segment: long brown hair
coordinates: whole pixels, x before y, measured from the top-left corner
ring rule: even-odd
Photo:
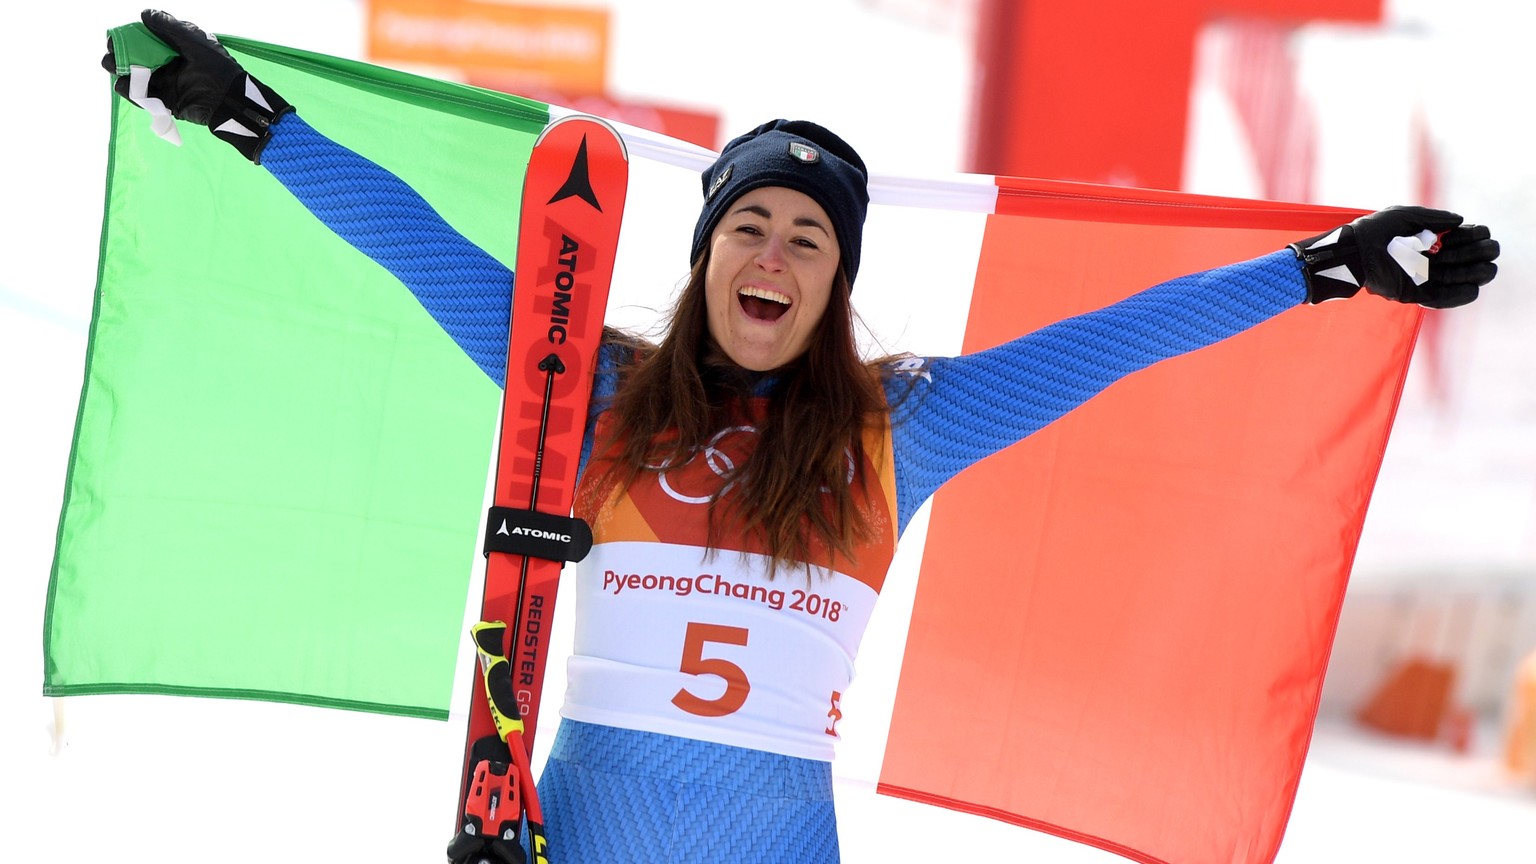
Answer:
[[[625,343],[637,356],[621,380],[613,403],[611,434],[594,447],[594,459],[607,459],[611,480],[627,485],[642,473],[689,460],[715,433],[737,419],[765,374],[773,379],[767,393],[767,415],[758,421],[758,442],[749,459],[729,472],[721,488],[734,485],[740,492],[730,511],[762,539],[771,556],[770,573],[806,560],[815,540],[840,558],[851,559],[858,542],[871,534],[867,516],[856,504],[856,488],[849,485],[849,454],[858,465],[864,461],[863,434],[865,425],[888,410],[879,375],[884,360],[864,362],[856,345],[850,283],[840,267],[834,277],[831,298],[805,353],[784,367],[760,375],[738,367],[725,356],[708,333],[704,283],[708,252],[696,264],[672,311],[671,324],[660,344],[653,346],[633,336],[609,330],[609,339]],[[715,497],[709,506],[709,546],[716,547],[721,502]],[[871,482],[860,471],[856,483]]]

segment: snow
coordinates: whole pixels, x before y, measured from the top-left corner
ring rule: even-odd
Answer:
[[[105,159],[107,89],[97,62],[106,28],[132,19],[137,7],[90,0],[50,9],[21,6],[0,33],[0,52],[13,103],[0,144],[6,202],[0,227],[0,502],[0,693],[1,860],[34,861],[81,853],[127,861],[374,859],[437,860],[450,829],[462,726],[251,702],[120,696],[51,701],[40,696],[42,613],[90,315]],[[1528,587],[1536,577],[1536,349],[1527,336],[1536,306],[1530,287],[1535,198],[1523,107],[1536,56],[1528,47],[1534,11],[1522,2],[1396,0],[1393,35],[1364,43],[1359,32],[1320,30],[1306,42],[1311,82],[1383,80],[1422,96],[1443,140],[1448,203],[1493,225],[1505,244],[1504,274],[1483,302],[1448,317],[1452,400],[1440,408],[1415,372],[1379,484],[1352,591],[1390,591],[1402,573],[1505,573]],[[688,80],[695,103],[723,106],[726,129],[744,128],[770,116],[834,117],[877,170],[941,172],[960,168],[968,78],[963,30],[879,14],[922,4],[823,3],[832,24],[861,26],[871,37],[862,51],[769,15],[752,21],[753,36],[780,47],[804,69],[822,69],[828,56],[844,56],[849,67],[824,70],[838,86],[788,89],[781,80],[700,75],[667,65],[686,52],[644,51],[655,27],[707,21],[708,35],[747,25],[724,4],[679,1],[667,16],[638,0],[613,3],[618,30],[613,75],[635,95],[678,96],[667,89]],[[1498,712],[1484,715],[1466,755],[1441,744],[1392,741],[1364,732],[1333,712],[1320,721],[1279,862],[1528,862],[1536,858],[1536,789],[1506,776],[1498,766]],[[839,797],[846,861],[872,862],[928,855],[978,861],[1111,862],[1117,856],[1019,829],[874,795],[847,783]],[[350,56],[362,53],[357,1],[283,0],[237,5],[188,0],[171,11],[219,30]],[[1362,100],[1346,91],[1327,105],[1329,202],[1373,207],[1405,196],[1392,178],[1372,180],[1371,134],[1349,132],[1362,118],[1339,108]],[[897,105],[882,96],[921,83],[940,93],[925,140],[909,142],[875,134]],[[1207,156],[1199,190],[1244,195],[1242,160],[1223,150],[1219,109],[1197,137]],[[929,64],[901,63],[902,45],[927,52]],[[1376,119],[1390,136],[1401,120]],[[870,97],[851,105],[848,88]]]

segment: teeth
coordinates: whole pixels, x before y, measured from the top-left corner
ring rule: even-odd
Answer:
[[[791,300],[788,296],[778,292],[763,288],[749,286],[741,288],[738,293],[742,295],[754,297],[787,306],[791,304]]]

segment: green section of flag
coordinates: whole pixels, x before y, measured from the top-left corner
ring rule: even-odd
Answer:
[[[499,391],[391,275],[329,232],[266,173],[205,132],[184,124],[180,149],[153,136],[145,113],[113,97],[113,132],[95,311],[46,613],[45,694],[164,693],[276,700],[438,718],[447,712],[499,402]],[[291,101],[313,126],[404,178],[462,233],[500,260],[512,263],[523,167],[548,110],[540,103],[260,43],[223,39],[248,69]]]

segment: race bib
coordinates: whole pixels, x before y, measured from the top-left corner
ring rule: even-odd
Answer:
[[[832,759],[841,715],[840,700],[852,679],[856,652],[878,596],[872,587],[847,575],[823,569],[783,568],[769,580],[766,556],[655,542],[618,541],[598,544],[576,572],[576,635],[562,714],[570,719],[674,735],[828,761]]]

